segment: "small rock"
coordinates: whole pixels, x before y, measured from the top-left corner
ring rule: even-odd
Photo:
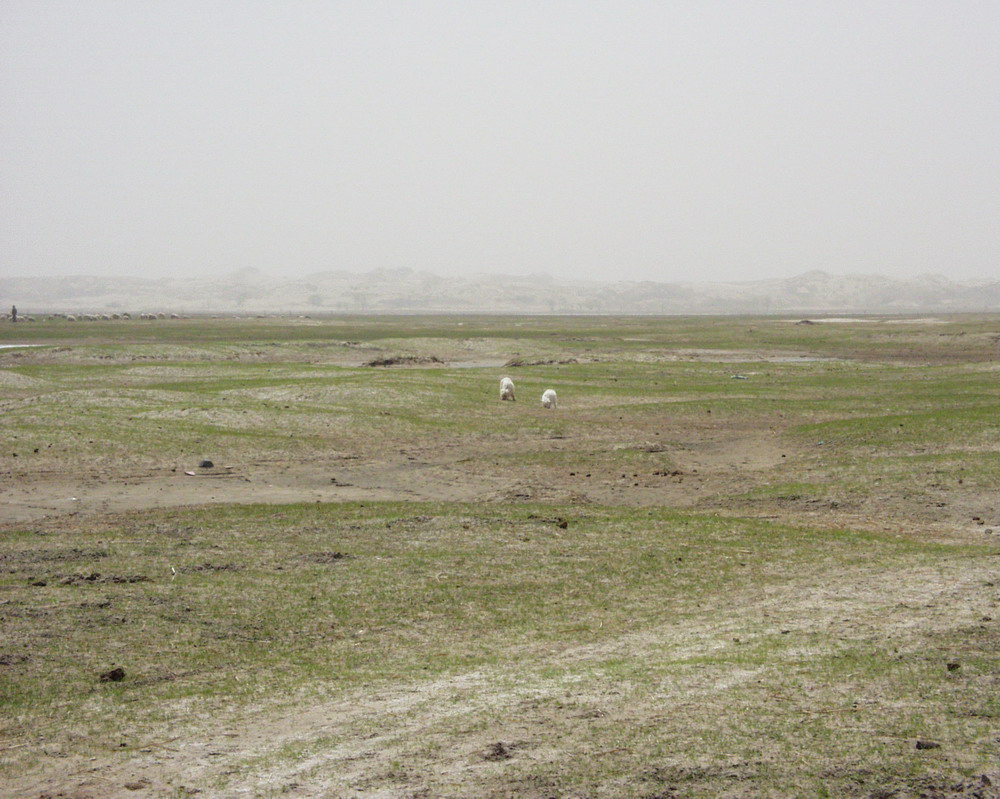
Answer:
[[[100,682],[115,682],[122,681],[125,677],[125,673],[124,669],[120,667],[117,667],[100,675]]]
[[[199,468],[214,468],[214,463],[210,460],[205,459],[199,462]]]
[[[960,664],[956,662],[946,663],[947,670],[951,673],[960,669]]]
[[[557,526],[561,529],[567,529],[569,524],[567,519],[561,518],[557,521]]]
[[[941,744],[936,742],[925,740],[917,740],[915,749],[920,750],[928,750],[941,748]]]

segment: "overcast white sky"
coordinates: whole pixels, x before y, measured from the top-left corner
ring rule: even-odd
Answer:
[[[87,274],[207,276],[253,266],[277,277],[331,269],[415,268],[444,274],[545,272],[564,279],[719,280],[790,276],[811,269],[908,277],[931,271],[959,278],[1000,278],[1000,1],[832,0],[439,1],[153,0],[0,0],[0,276]]]

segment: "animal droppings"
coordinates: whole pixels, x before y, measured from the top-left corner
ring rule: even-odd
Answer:
[[[489,747],[484,755],[484,759],[490,761],[498,761],[507,760],[513,757],[510,749],[501,742],[496,742]]]

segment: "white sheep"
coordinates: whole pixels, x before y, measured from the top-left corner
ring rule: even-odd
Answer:
[[[500,381],[500,397],[501,401],[508,400],[515,401],[515,390],[514,383],[510,377],[503,377]]]
[[[543,394],[541,399],[543,407],[551,409],[557,408],[557,396],[555,390],[551,389],[547,389]]]

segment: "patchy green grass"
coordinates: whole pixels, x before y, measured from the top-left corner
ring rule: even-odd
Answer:
[[[913,539],[666,511],[512,505],[476,506],[365,503],[342,505],[249,506],[143,514],[56,532],[26,529],[5,533],[0,594],[7,642],[0,682],[6,737],[28,733],[33,725],[64,724],[104,740],[116,728],[147,724],[150,707],[164,723],[180,723],[193,700],[204,711],[323,698],[487,670],[504,676],[513,691],[534,683],[584,711],[607,706],[584,731],[562,721],[549,732],[572,749],[610,748],[610,756],[569,765],[560,760],[541,770],[565,787],[591,791],[648,771],[648,784],[673,780],[670,762],[709,763],[698,781],[736,756],[755,776],[783,786],[801,765],[878,766],[897,774],[915,767],[914,755],[899,743],[929,736],[947,743],[962,769],[986,769],[996,701],[972,689],[989,681],[995,662],[995,641],[964,606],[932,629],[909,629],[897,605],[923,595],[915,574],[946,580],[956,561],[996,557],[995,547],[922,543]],[[123,667],[126,679],[102,684],[100,674]],[[824,781],[815,773],[798,777],[813,788]],[[962,661],[960,675],[944,668],[952,658]],[[809,601],[818,584],[824,601]],[[509,724],[504,711],[493,724]]]
[[[293,783],[317,795],[586,797],[973,796],[997,758],[996,538],[963,533],[962,524],[993,525],[999,476],[996,319],[957,316],[933,325],[889,319],[801,326],[780,319],[383,318],[296,319],[19,324],[16,337],[51,346],[0,353],[0,467],[7,486],[59,469],[115,474],[214,454],[221,464],[272,460],[321,465],[336,453],[362,459],[413,448],[440,457],[457,483],[497,471],[525,484],[604,493],[602,501],[247,505],[47,519],[0,530],[0,768],[12,777],[57,771],[43,739],[76,763],[131,764],[152,742],[236,729],[226,768],[202,770],[187,783],[208,795],[283,796]],[[414,369],[360,366],[381,356],[439,357]],[[507,372],[517,381],[518,403],[499,403],[496,378]],[[550,386],[560,394],[559,412],[543,412],[537,398]],[[764,440],[765,451],[750,463],[740,450]],[[116,665],[126,672],[122,681],[100,681]],[[274,743],[266,747],[244,735],[249,728]],[[848,509],[858,526],[828,514]],[[686,512],[670,506],[685,490]]]

